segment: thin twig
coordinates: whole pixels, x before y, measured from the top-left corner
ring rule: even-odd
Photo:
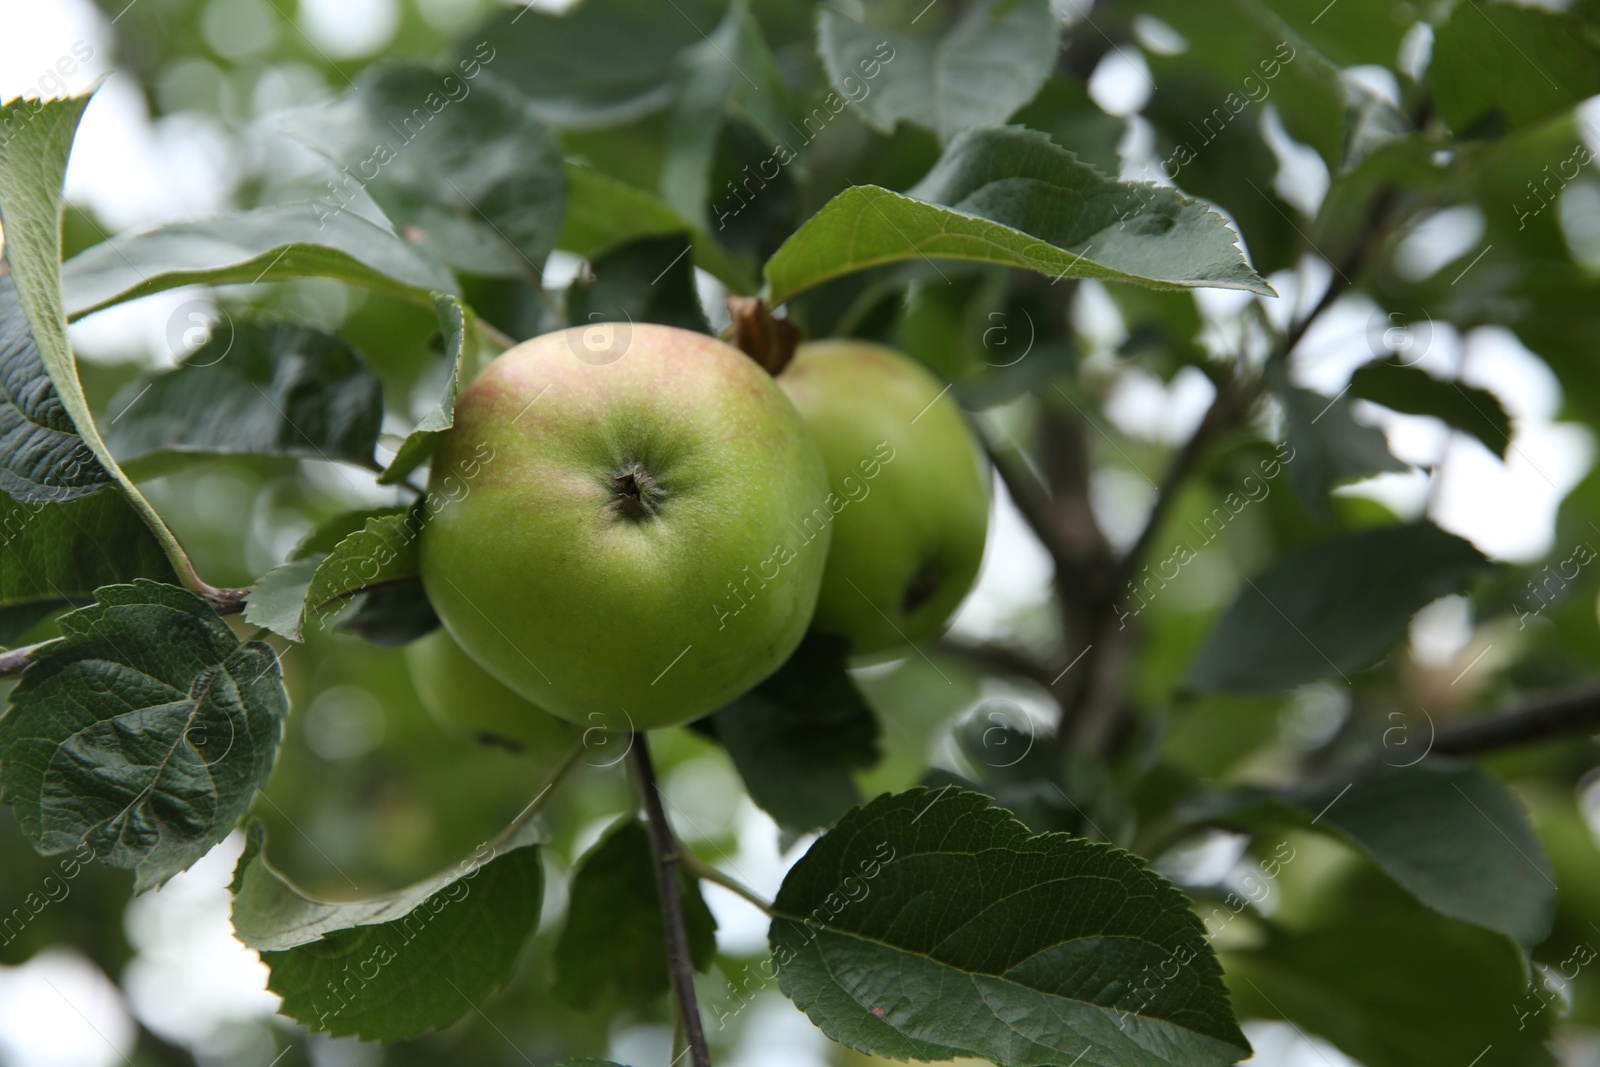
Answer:
[[[1008,646],[988,642],[974,643],[947,636],[932,646],[934,652],[944,653],[977,666],[1026,679],[1049,689],[1059,672],[1022,651]]]
[[[703,860],[686,847],[679,850],[679,857],[685,869],[697,877],[728,889],[765,913],[771,916],[773,905],[747,886]]]
[[[518,342],[513,338],[496,327],[480,318],[476,322],[476,328],[480,334],[503,351],[514,347]]]
[[[679,1017],[684,1027],[693,1067],[710,1067],[709,1051],[694,989],[694,970],[683,913],[678,873],[681,853],[662,806],[656,774],[649,753],[645,734],[637,732],[632,735],[629,754],[636,786],[646,818],[665,934],[670,978],[675,992]]]
[[[1439,731],[1430,750],[1433,754],[1459,756],[1472,755],[1560,738],[1571,734],[1600,731],[1600,684],[1591,684],[1534,698],[1523,704],[1496,714],[1461,722]]]
[[[1261,376],[1249,379],[1231,378],[1218,388],[1216,396],[1201,422],[1170,463],[1149,514],[1131,549],[1114,565],[1107,595],[1093,602],[1082,673],[1062,704],[1060,744],[1103,752],[1116,734],[1117,719],[1127,711],[1120,702],[1102,692],[1098,684],[1104,659],[1113,654],[1116,643],[1110,632],[1119,593],[1137,574],[1175,500],[1209,448],[1247,416],[1264,386]],[[1358,239],[1315,304],[1304,315],[1291,322],[1268,356],[1268,363],[1285,361],[1319,318],[1349,289],[1381,243],[1396,199],[1392,187],[1378,190],[1370,203]]]

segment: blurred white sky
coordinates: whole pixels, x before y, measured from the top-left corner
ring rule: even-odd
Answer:
[[[92,210],[113,230],[210,213],[227,206],[236,175],[231,137],[215,120],[183,116],[152,122],[130,76],[115,73],[111,26],[87,0],[0,0],[0,98],[82,91],[103,75],[111,75],[86,113],[67,176],[68,197]],[[1417,464],[1444,463],[1430,506],[1426,474],[1389,475],[1348,491],[1369,494],[1408,516],[1423,512],[1499,559],[1529,561],[1550,552],[1555,508],[1593,461],[1594,439],[1587,427],[1552,422],[1561,396],[1553,376],[1506,330],[1482,328],[1464,337],[1436,324],[1421,362],[1426,370],[1486,387],[1500,396],[1517,424],[1507,462],[1437,422],[1357,409],[1385,430],[1398,457]],[[239,843],[233,838],[197,867],[129,910],[130,934],[140,954],[121,981],[131,1009],[157,1031],[240,1064],[266,1064],[274,1053],[269,1028],[239,1031],[237,1023],[271,1017],[275,1003],[258,960],[230,938],[225,887]],[[128,1010],[106,978],[80,956],[52,951],[17,969],[0,968],[0,1063],[12,1067],[106,1067],[119,1062],[133,1039]],[[979,584],[955,620],[956,631],[979,639],[1004,634],[1017,616],[1046,602],[1051,563],[1000,489]],[[1170,386],[1134,367],[1117,375],[1103,416],[1132,436],[1173,444],[1197,423],[1212,394],[1199,373],[1181,373]],[[1374,307],[1362,297],[1342,299],[1308,335],[1292,364],[1297,382],[1332,397],[1371,354],[1366,341]],[[377,52],[389,41],[398,23],[397,0],[300,0],[297,31],[334,60]],[[162,347],[167,318],[193,291],[155,296],[73,326],[73,341],[88,358],[134,358]],[[1123,147],[1126,174],[1148,180],[1153,157],[1149,130],[1135,114],[1148,94],[1148,70],[1137,48],[1110,53],[1091,81],[1091,96],[1110,113],[1133,116]],[[1435,214],[1402,246],[1399,266],[1413,278],[1463,266],[1477,251],[1483,224],[1470,208]],[[201,29],[216,28],[219,50],[259,51],[286,28],[268,0],[210,0]],[[774,892],[783,870],[770,820],[745,801],[733,817],[740,846],[727,866],[763,893]],[[1260,118],[1284,169],[1276,185],[1296,207],[1313,213],[1329,182],[1319,157],[1288,140],[1269,106]],[[1134,472],[1113,472],[1095,483],[1095,503],[1112,538],[1124,542],[1137,531],[1151,494]],[[1259,1065],[1348,1064],[1324,1042],[1310,1043],[1278,1024],[1250,1024]],[[761,1004],[761,1031],[797,1051],[782,1063],[824,1062],[811,1025],[785,1004]],[[1313,301],[1329,275],[1320,260],[1270,279],[1283,297],[1264,305],[1276,322]],[[256,117],[324,91],[313,74],[289,68],[264,78],[248,111]],[[730,947],[753,948],[764,939],[761,917],[734,896],[712,886],[707,892]],[[1085,282],[1078,303],[1079,326],[1109,349],[1124,327],[1098,282]],[[1195,296],[1215,338],[1235,338],[1246,294],[1204,290]],[[689,813],[715,767],[679,768],[668,787]],[[614,1052],[647,1067],[662,1044],[660,1035],[623,1032]],[[459,26],[462,6],[449,0],[424,0],[423,13],[443,34]],[[1374,68],[1349,75],[1376,93],[1393,96],[1393,76]],[[1140,24],[1140,40],[1152,48],[1182,48],[1156,24]],[[363,1055],[323,1046],[318,1062],[358,1064]],[[739,1067],[773,1064],[752,1043]],[[256,26],[253,35],[222,34],[221,26]],[[240,1032],[257,1035],[237,1048]],[[1573,197],[1595,192],[1575,184]]]

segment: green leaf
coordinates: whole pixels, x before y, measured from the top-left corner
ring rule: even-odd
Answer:
[[[1224,0],[1203,6],[1184,0],[1141,0],[1139,12],[1167,23],[1187,40],[1187,49],[1176,57],[1147,53],[1157,95],[1176,91],[1182,108],[1182,120],[1166,119],[1159,136],[1171,138],[1189,151],[1175,157],[1182,168],[1191,165],[1185,160],[1226,150],[1229,146],[1217,143],[1228,131],[1239,130],[1260,144],[1254,129],[1268,103],[1278,111],[1287,132],[1296,140],[1314,148],[1336,174],[1345,147],[1346,97],[1338,69],[1273,9],[1294,9],[1293,23],[1320,26],[1322,21],[1308,0]],[[1367,25],[1362,30],[1372,39],[1388,31]],[[1219,157],[1218,164],[1226,168],[1230,161]]]
[[[233,829],[270,773],[289,706],[275,652],[260,641],[241,644],[224,621],[202,599],[180,588],[143,580],[99,589],[96,603],[60,617],[61,642],[45,646],[10,695],[11,709],[0,721],[0,784],[25,833],[43,855],[59,854],[87,843],[101,861],[136,872],[136,892],[152,888],[191,865]]]
[[[39,360],[53,388],[62,413],[156,539],[182,579],[199,585],[181,545],[134,483],[122,472],[97,428],[79,377],[68,337],[62,285],[62,188],[70,149],[88,95],[47,101],[17,99],[0,109],[0,124],[6,132],[0,139],[0,220],[17,301],[26,317]],[[21,389],[31,380],[35,398],[44,396],[36,375],[22,358],[7,369],[21,372],[11,384]],[[72,486],[88,474],[68,471],[62,480]],[[64,425],[59,417],[51,417],[52,429]],[[85,458],[73,448],[76,461]],[[50,476],[62,474],[57,467]]]
[[[1036,95],[1052,71],[1059,51],[1061,24],[1047,0],[979,0],[948,20],[941,11],[926,9],[910,21],[884,17],[880,10],[894,5],[868,4],[866,21],[860,21],[829,7],[818,8],[817,48],[835,91],[854,104],[869,124],[886,134],[902,119],[930,129],[946,141],[965,128],[999,126]]]
[[[265,858],[265,829],[253,823],[232,884],[234,930],[240,941],[258,951],[271,972],[267,988],[284,998],[280,1012],[319,1032],[387,1042],[410,1038],[456,1021],[509,980],[523,948],[537,926],[543,898],[543,875],[536,823],[529,822],[480,847],[473,856],[431,878],[391,894],[336,904],[312,898],[273,868]]]
[[[1106,1067],[1229,1064],[1249,1055],[1249,1046],[1232,1017],[1218,964],[1184,895],[1125,851],[1060,834],[1030,835],[1025,827],[977,793],[918,790],[878,799],[848,814],[790,870],[778,895],[769,937],[783,990],[833,1039],[858,1050],[897,1059],[983,1058],[1005,1067],[1072,1064]]]
[[[1283,406],[1289,455],[1286,461],[1292,487],[1310,514],[1325,520],[1329,512],[1329,495],[1334,487],[1343,482],[1387,471],[1405,471],[1409,468],[1390,453],[1385,435],[1378,428],[1355,422],[1350,412],[1350,399],[1345,392],[1331,398],[1290,384],[1280,363],[1272,363],[1267,370],[1268,385]]]
[[[91,494],[114,484],[114,478],[96,459],[93,450],[79,435],[47,373],[27,319],[18,300],[14,278],[0,274],[0,388],[0,489],[12,500],[24,503],[64,501]]]
[[[710,720],[719,741],[727,750],[753,801],[789,832],[802,833],[830,825],[861,799],[851,774],[878,763],[879,724],[846,670],[847,642],[812,631],[779,670],[748,693],[716,712]]]
[[[1296,35],[1336,66],[1374,65],[1394,68],[1397,64],[1401,43],[1408,30],[1420,20],[1415,8],[1408,0],[1341,0],[1329,8],[1294,0],[1266,0],[1266,4]]]
[[[323,556],[319,555],[290,561],[266,573],[253,585],[243,613],[246,622],[262,627],[297,643],[302,640],[306,593]]]
[[[298,549],[290,561],[268,573],[256,584],[245,612],[247,620],[294,641],[301,641],[307,624],[323,627],[335,622],[381,644],[400,644],[429,631],[439,624],[420,587],[416,541],[428,513],[422,506],[414,509],[389,508],[339,515]],[[387,616],[394,616],[394,631],[383,625]]]
[[[684,49],[700,43],[721,18],[726,5],[710,0],[673,0],[665,5],[652,0],[587,0],[558,16],[532,8],[505,9],[468,35],[457,48],[458,64],[479,60],[526,95],[535,114],[556,127],[592,127],[619,124],[663,108],[668,103],[675,56]]]
[[[1496,134],[1546,118],[1600,92],[1600,42],[1593,28],[1574,15],[1508,3],[1459,3],[1436,30],[1427,77],[1439,115],[1460,135]]]
[[[427,303],[430,291],[457,292],[455,282],[443,267],[427,259],[393,233],[351,213],[313,202],[272,206],[198,221],[171,223],[145,231],[116,236],[71,258],[61,268],[72,318],[76,320],[108,306],[189,284],[219,285],[277,281],[306,276],[326,277],[370,288],[416,302]]]
[[[142,578],[163,582],[174,580],[173,569],[151,532],[120,493],[99,493],[94,496],[59,502],[21,503],[0,494],[0,610],[35,609],[37,617],[62,604],[90,602],[97,588]]]
[[[344,212],[364,189],[413,243],[459,270],[487,276],[539,275],[561,225],[564,180],[559,146],[540,120],[533,104],[480,69],[461,75],[398,62],[367,72],[349,92],[330,106],[302,110],[287,117],[289,131],[338,165],[339,179],[329,182],[329,195],[318,200],[325,212]]]
[[[566,215],[556,246],[592,260],[638,238],[688,232],[693,248],[693,262],[737,292],[746,294],[754,289],[749,270],[700,229],[693,226],[668,205],[649,192],[610,177],[593,168],[569,163],[565,170],[568,189]]]
[[[1271,294],[1271,290],[1247,264],[1226,221],[1217,213],[1169,188],[1121,183],[1108,178],[1037,133],[1008,127],[958,134],[934,169],[907,195],[872,186],[854,186],[839,194],[793,234],[765,265],[772,304],[834,277],[881,264],[949,258],[1024,268],[1057,277],[1093,277],[1134,282],[1156,288],[1221,287]]]
[[[365,590],[353,597],[350,608],[338,617],[337,628],[383,647],[394,647],[406,644],[430,633],[442,624],[432,607],[420,578],[412,577]]]
[[[1234,825],[1289,825],[1317,830],[1349,843],[1420,903],[1441,914],[1501,934],[1527,954],[1549,934],[1555,910],[1555,887],[1548,861],[1520,803],[1500,780],[1475,766],[1431,759],[1406,767],[1388,767],[1354,781],[1342,780],[1272,793],[1251,791],[1213,803],[1199,820]]]
[[[128,384],[109,404],[116,415],[106,434],[108,443],[125,464],[154,467],[161,455],[270,455],[341,461],[370,468],[383,414],[382,386],[356,351],[330,332],[292,323],[241,320],[217,332],[176,370]]]
[[[324,627],[331,623],[383,646],[404,644],[436,628],[439,622],[427,600],[417,572],[415,542],[431,505],[442,506],[446,497],[432,493],[417,509],[383,508],[340,513],[318,527],[290,555],[288,562],[264,575],[254,587],[244,612],[247,620],[294,641],[301,642],[308,621]]]
[[[1546,1011],[1528,984],[1524,961],[1505,939],[1427,911],[1381,885],[1369,888],[1344,880],[1332,887],[1334,896],[1313,922],[1300,929],[1277,929],[1258,952],[1225,954],[1227,977],[1242,1015],[1287,1019],[1306,1032],[1323,1035],[1367,1067],[1414,1067],[1418,1064],[1497,1065],[1541,1067],[1555,1062],[1546,1044],[1555,1010]]]
[[[1423,904],[1447,916],[1503,934],[1528,953],[1550,933],[1557,893],[1543,850],[1519,802],[1500,781],[1476,766],[1452,766],[1428,761],[1410,769],[1387,771],[1353,785],[1341,798],[1335,786],[1299,799],[1302,809],[1326,809],[1318,823],[1343,836]]]
[[[1091,99],[1084,83],[1071,77],[1057,76],[1047,80],[1033,101],[1015,115],[1015,125],[1048,133],[1056,144],[1073,152],[1080,160],[1107,174],[1118,173],[1122,164],[1118,147],[1127,129],[1126,121],[1103,111]]]
[[[1425,522],[1363,530],[1318,542],[1285,556],[1253,578],[1219,620],[1189,675],[1188,684],[1197,690],[1252,695],[1271,693],[1368,667],[1402,637],[1414,613],[1436,598],[1463,590],[1491,565],[1470,543]]]
[[[1406,414],[1434,416],[1453,428],[1474,436],[1492,452],[1503,458],[1510,444],[1511,419],[1498,398],[1486,389],[1438,379],[1418,368],[1381,360],[1359,368],[1351,379],[1350,391],[1355,396]]]
[[[707,224],[711,168],[724,121],[731,109],[740,108],[757,120],[764,137],[774,142],[785,134],[787,90],[759,26],[742,3],[735,4],[715,30],[702,41],[679,53],[673,76],[672,103],[667,125],[668,134],[660,181],[663,200],[684,217],[702,228]]]
[[[602,1000],[628,1007],[645,1007],[667,992],[669,973],[648,831],[638,819],[626,818],[610,830],[581,860],[571,882],[569,913],[554,951],[556,996],[576,1008],[589,1009]],[[716,954],[716,924],[701,895],[698,881],[680,870],[684,915],[691,957],[697,970],[708,970]]]
[[[425,415],[408,435],[378,479],[379,484],[390,485],[402,481],[417,467],[431,456],[441,433],[452,426],[455,405],[460,386],[471,375],[465,364],[475,352],[477,340],[476,320],[471,310],[457,298],[436,293],[433,298],[440,324],[445,357],[449,366],[444,392],[437,407]]]
[[[688,255],[689,243],[682,234],[642,239],[620,247],[592,260],[592,280],[576,282],[567,292],[567,319],[572,324],[623,322],[657,323],[705,333],[712,332],[699,303]]]

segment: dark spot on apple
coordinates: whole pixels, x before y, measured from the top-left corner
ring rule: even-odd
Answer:
[[[640,462],[630,462],[622,467],[612,479],[613,504],[623,518],[636,522],[646,521],[654,517],[659,508],[664,495],[651,473]]]
[[[937,592],[943,580],[943,569],[937,561],[926,561],[920,567],[907,585],[902,598],[901,609],[904,614],[909,615],[928,603]]]
[[[515,754],[520,754],[523,748],[521,743],[513,739],[488,731],[480,731],[475,735],[475,739],[478,743],[488,746],[501,748]]]

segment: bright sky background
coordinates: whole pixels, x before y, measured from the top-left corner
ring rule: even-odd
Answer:
[[[111,1067],[131,1045],[130,1009],[154,1029],[229,1063],[266,1065],[274,998],[265,991],[265,968],[230,936],[225,888],[239,845],[236,835],[195,868],[129,909],[129,932],[140,954],[120,981],[127,999],[85,959],[70,952],[47,952],[21,968],[0,968],[0,1063],[8,1067]],[[117,74],[108,19],[86,0],[0,0],[0,97],[82,91],[103,74],[111,75],[85,114],[68,174],[67,194],[114,230],[207,214],[227,206],[234,177],[229,137],[208,120],[180,117],[153,123],[129,75]],[[1498,558],[1528,562],[1551,551],[1555,507],[1594,461],[1595,437],[1585,426],[1553,422],[1561,397],[1555,377],[1507,331],[1490,328],[1463,335],[1436,325],[1421,361],[1426,370],[1488,388],[1500,396],[1517,424],[1507,462],[1433,420],[1363,411],[1386,431],[1397,456],[1417,464],[1443,463],[1431,509],[1433,519]],[[979,586],[958,616],[956,631],[974,637],[997,636],[1017,614],[1045,603],[1051,564],[1001,490]],[[1167,442],[1183,440],[1211,401],[1212,388],[1199,372],[1182,373],[1169,386],[1137,368],[1119,372],[1104,415],[1129,435]],[[1311,331],[1292,363],[1298,383],[1333,397],[1370,353],[1365,339],[1376,308],[1362,297],[1344,299]],[[193,291],[156,295],[73,326],[74,345],[88,359],[147,359],[162,347],[167,318]],[[382,50],[397,26],[396,0],[300,0],[299,30],[335,59]],[[1400,266],[1415,278],[1464,267],[1479,248],[1483,220],[1469,208],[1444,211],[1422,225],[1400,251]],[[784,1051],[778,1060],[751,1044],[730,1067],[821,1066],[826,1042],[804,1017],[780,1000],[757,1005],[765,1047]],[[770,895],[785,867],[774,848],[774,824],[745,800],[734,815],[741,847],[733,865],[746,882]],[[1148,70],[1135,49],[1111,53],[1092,79],[1091,94],[1109,113],[1133,116],[1148,93]],[[1294,204],[1312,212],[1328,186],[1328,175],[1317,155],[1287,140],[1268,107],[1266,129],[1285,169],[1277,185]],[[1151,490],[1138,475],[1112,471],[1096,481],[1094,502],[1110,535],[1125,543],[1138,530]],[[1309,1042],[1282,1024],[1250,1024],[1257,1065],[1340,1067],[1349,1061],[1324,1042]],[[1086,281],[1077,302],[1078,325],[1099,345],[1087,366],[1102,369],[1125,327],[1099,282]],[[765,939],[760,914],[715,886],[707,889],[727,943],[753,949]],[[1266,306],[1276,321],[1316,299],[1329,271],[1317,260],[1270,279],[1283,298]],[[1412,517],[1428,506],[1429,478],[1418,470],[1353,487]],[[1447,661],[1471,638],[1471,618],[1459,610],[1434,611],[1413,640]],[[237,46],[252,49],[286,29],[267,0],[212,0],[203,18],[258,21],[259,34]],[[267,77],[250,106],[258,118],[323,91],[292,68]],[[1250,294],[1204,290],[1195,296],[1220,348],[1236,342],[1236,315]],[[612,1052],[618,1060],[651,1067],[665,1045],[659,1032],[622,1031]],[[1123,146],[1126,174],[1149,177],[1150,130],[1135,116]],[[719,768],[687,765],[667,785],[688,811]],[[359,1045],[324,1042],[315,1048],[318,1067],[360,1067],[373,1061]],[[79,41],[94,49],[92,58],[70,77],[52,82],[50,69]],[[460,22],[453,0],[426,0],[422,10],[444,33]],[[1392,75],[1374,68],[1351,75],[1380,92],[1394,93]],[[1172,47],[1160,24],[1140,23],[1141,40],[1151,48]],[[1570,194],[1600,200],[1600,186],[1575,184]]]

